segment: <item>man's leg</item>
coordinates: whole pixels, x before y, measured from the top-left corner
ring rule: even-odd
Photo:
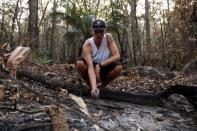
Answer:
[[[112,80],[118,76],[122,70],[122,65],[117,65],[108,73],[107,78],[107,79]]]
[[[103,75],[101,76],[102,78],[102,87],[104,87],[108,85],[111,81],[119,75],[122,70],[122,65],[121,64],[113,63],[113,64],[106,67],[105,66],[103,70],[102,68],[102,73],[99,75]]]
[[[89,83],[88,71],[87,66],[84,62],[83,60],[77,60],[76,63],[76,68],[79,73],[80,76],[88,83]]]

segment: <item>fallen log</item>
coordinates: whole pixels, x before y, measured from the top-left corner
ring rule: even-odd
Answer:
[[[177,86],[172,86],[166,90],[160,93],[153,95],[150,94],[148,95],[132,94],[134,93],[128,92],[116,91],[105,88],[101,88],[100,91],[100,98],[102,99],[106,99],[110,100],[127,102],[137,104],[155,106],[163,106],[166,104],[162,101],[170,95],[174,93],[181,94],[187,97],[191,97],[197,95],[197,89],[196,87],[192,87],[180,85],[175,85]],[[83,85],[71,83],[64,80],[60,80],[55,78],[52,78],[48,76],[41,74],[36,73],[26,70],[18,70],[17,74],[20,76],[26,77],[38,82],[48,85],[50,85],[46,87],[49,88],[53,90],[57,90],[59,88],[63,88],[68,90],[68,92],[74,94],[82,96],[90,96],[90,87]]]
[[[48,131],[52,129],[52,127],[50,119],[46,113],[38,113],[30,115],[28,115],[24,113],[20,113],[14,112],[16,113],[8,114],[0,119],[0,130],[3,131],[20,131],[29,130],[44,131]]]
[[[69,83],[70,82],[65,82],[65,80],[61,80],[54,78],[41,74],[36,73],[26,70],[18,70],[17,73],[17,75],[29,78],[35,81],[40,82],[47,85],[49,85],[52,87],[46,87],[56,91],[59,87],[62,88],[67,89],[69,93],[70,93],[82,96],[90,96],[90,87],[84,85]],[[117,101],[121,101],[138,104],[148,105],[159,106],[163,105],[163,103],[159,96],[155,95],[140,95],[134,94],[127,92],[123,92],[110,90],[105,88],[101,88],[100,91],[100,98],[103,99],[113,100]]]

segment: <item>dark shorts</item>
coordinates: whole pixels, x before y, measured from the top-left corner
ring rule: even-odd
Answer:
[[[101,81],[103,81],[107,80],[107,76],[111,70],[112,71],[117,65],[121,65],[122,64],[118,61],[114,62],[104,67],[101,67],[100,71],[100,75]],[[83,64],[86,64],[86,62],[84,58],[80,58],[77,60],[81,60],[85,63]],[[94,69],[96,65],[100,63],[97,63],[93,62]]]

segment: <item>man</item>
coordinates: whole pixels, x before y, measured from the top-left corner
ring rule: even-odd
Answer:
[[[88,39],[87,39],[83,45],[82,50],[83,55],[82,53],[83,58],[76,61],[76,67],[80,75],[90,84],[91,88],[91,94],[93,98],[97,98],[99,95],[99,91],[97,83],[101,81],[102,81],[102,84],[105,84],[119,75],[122,69],[122,66],[118,61],[120,58],[119,52],[111,34],[109,33],[105,33],[106,29],[106,25],[104,21],[99,19],[97,19],[92,23],[92,27],[91,27],[93,35],[94,36]]]

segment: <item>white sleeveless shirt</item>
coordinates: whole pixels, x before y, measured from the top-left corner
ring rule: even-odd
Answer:
[[[105,60],[109,58],[110,52],[108,47],[106,35],[104,35],[104,36],[101,43],[100,47],[97,49],[96,45],[94,41],[94,38],[92,37],[86,40],[87,43],[90,43],[91,47],[91,55],[93,62],[98,63],[100,63]]]

